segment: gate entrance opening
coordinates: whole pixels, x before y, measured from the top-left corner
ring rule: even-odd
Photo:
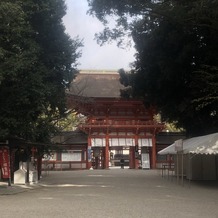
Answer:
[[[130,168],[129,162],[130,163],[129,151],[129,147],[121,147],[117,148],[111,148],[110,151],[110,160],[109,167],[113,168],[114,167],[118,167],[120,168],[122,163],[123,164],[125,168],[126,167]]]

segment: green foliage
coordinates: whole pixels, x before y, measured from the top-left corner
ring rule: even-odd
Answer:
[[[81,41],[77,38],[72,40],[65,32],[64,26],[62,22],[62,18],[65,14],[66,7],[63,0],[45,0],[41,1],[29,0],[25,1],[17,0],[12,1],[8,0],[2,0],[0,3],[0,101],[0,137],[5,138],[15,136],[34,141],[48,141],[50,134],[55,131],[54,121],[62,116],[66,110],[65,101],[65,90],[76,72],[77,60],[80,56],[78,48],[82,46]]]
[[[185,132],[184,129],[180,128],[177,128],[177,124],[174,122],[169,123],[165,122],[165,131],[170,132]],[[162,119],[160,114],[156,114],[154,117],[154,121],[155,120],[160,123],[162,122]]]
[[[58,120],[58,123],[57,121],[56,125],[60,132],[65,131],[74,131],[77,127],[77,126],[85,121],[85,117],[79,114],[74,110],[70,110],[65,113],[65,116]]]
[[[218,131],[218,71],[217,73],[218,65],[218,2],[206,0],[176,1],[145,1],[141,0],[137,1],[126,0],[118,1],[114,0],[108,1],[89,0],[90,13],[96,16],[106,24],[105,19],[109,16],[118,16],[117,21],[117,26],[122,26],[121,31],[125,30],[130,31],[137,51],[135,63],[131,73],[127,73],[126,78],[122,72],[121,79],[124,85],[132,87],[132,93],[128,96],[139,97],[144,97],[146,104],[152,104],[157,106],[163,120],[167,122],[174,122],[178,128],[185,128],[189,136],[211,133]],[[122,40],[122,34],[113,32],[104,35],[104,41],[111,39]]]

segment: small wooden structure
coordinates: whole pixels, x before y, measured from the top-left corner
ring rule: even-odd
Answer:
[[[87,169],[88,164],[87,157],[87,135],[80,131],[70,131],[68,132],[62,132],[60,135],[56,136],[52,139],[54,144],[58,145],[59,149],[57,150],[58,149],[51,150],[49,155],[45,156],[42,161],[42,169],[45,170],[70,170],[83,169]]]

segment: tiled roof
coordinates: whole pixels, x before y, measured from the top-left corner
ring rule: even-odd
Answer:
[[[55,143],[64,145],[87,144],[87,135],[81,131],[79,130],[75,130],[77,131],[69,131],[63,132],[59,135],[54,137],[52,141]]]
[[[75,79],[72,83],[70,88],[70,92],[71,94],[85,97],[98,97],[109,98],[120,98],[120,90],[124,88],[124,86],[120,83],[119,78],[120,78],[119,74],[115,71],[97,71],[85,70],[87,71],[82,71],[77,75]]]

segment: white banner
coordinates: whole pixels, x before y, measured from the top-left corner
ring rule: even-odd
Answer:
[[[141,156],[142,168],[145,169],[150,169],[150,158],[148,153],[142,153]]]
[[[94,147],[105,147],[106,145],[105,138],[92,138],[91,141],[91,146]]]
[[[134,146],[135,144],[135,142],[133,138],[110,138],[109,141],[109,145],[112,146]]]
[[[81,152],[69,151],[67,153],[63,152],[65,153],[62,153],[62,161],[82,161],[81,154]]]
[[[139,147],[152,147],[152,138],[140,138],[139,137],[138,142]]]

